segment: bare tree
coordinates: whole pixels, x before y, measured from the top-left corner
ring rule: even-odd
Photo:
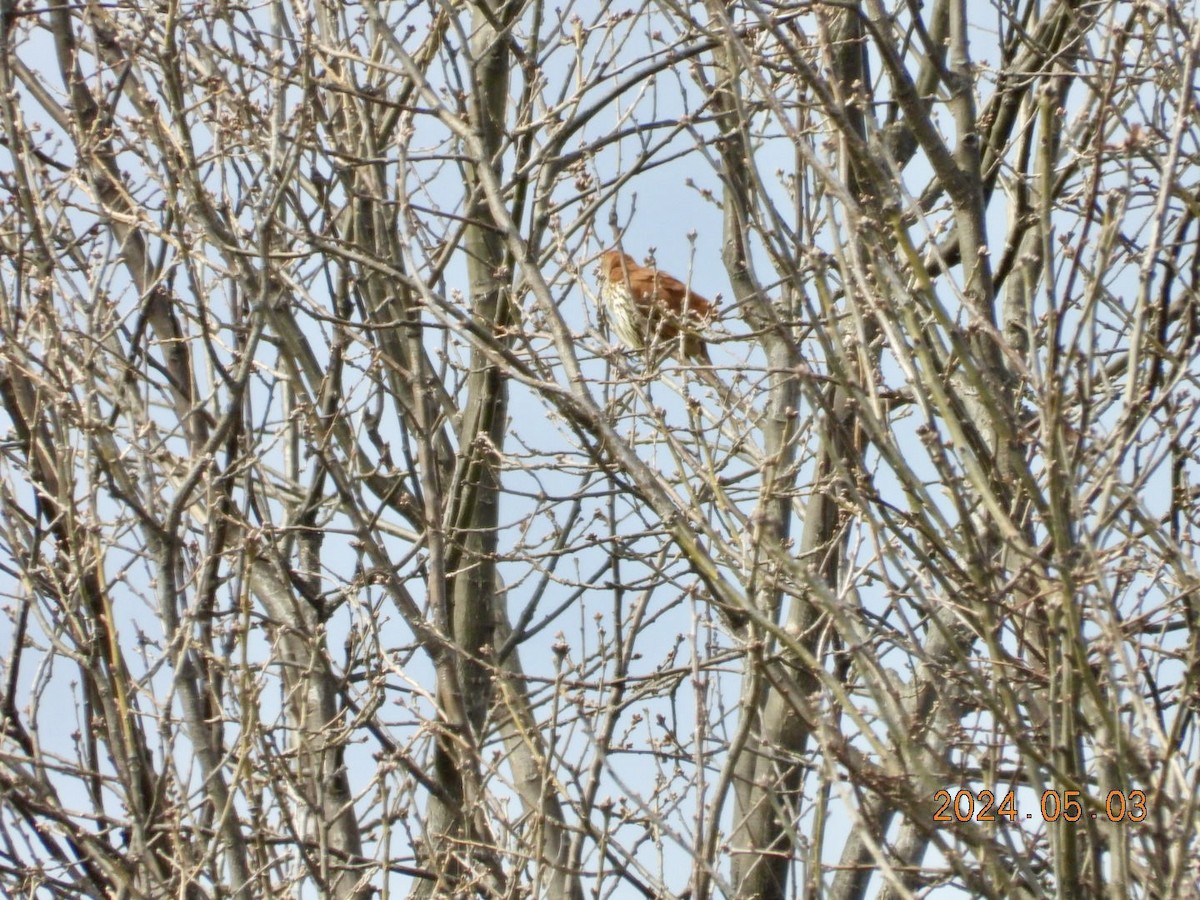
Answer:
[[[951,889],[981,896],[1183,896],[1197,884],[1196,634],[1197,274],[1200,27],[1185,4],[1081,2],[652,3],[550,6],[540,2],[27,4],[0,2],[0,421],[0,563],[7,621],[0,713],[0,886],[19,897],[85,896],[900,897]],[[625,349],[608,334],[591,263],[611,245],[724,302],[705,336],[711,357]]]

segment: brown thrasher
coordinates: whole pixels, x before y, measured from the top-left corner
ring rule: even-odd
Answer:
[[[612,248],[600,255],[600,292],[611,319],[614,331],[624,344],[635,350],[651,349],[657,359],[663,354],[683,355],[686,359],[711,366],[705,342],[699,332],[713,316],[714,306],[709,300],[691,290],[685,283],[656,269],[639,265],[633,258]]]

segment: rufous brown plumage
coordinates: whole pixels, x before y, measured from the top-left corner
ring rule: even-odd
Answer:
[[[655,268],[638,265],[632,257],[613,249],[600,254],[600,289],[617,336],[632,349],[643,350],[648,348],[678,355],[681,348],[685,358],[711,366],[706,345],[699,333],[714,314],[713,303],[689,288],[687,284]]]

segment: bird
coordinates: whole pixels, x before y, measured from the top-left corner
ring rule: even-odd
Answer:
[[[630,256],[616,249],[608,249],[600,255],[600,292],[616,334],[630,349],[641,351],[649,350],[656,356],[670,354],[678,356],[681,349],[684,361],[691,361],[708,366],[712,365],[701,331],[714,316],[715,305],[683,282],[655,268],[640,265]]]

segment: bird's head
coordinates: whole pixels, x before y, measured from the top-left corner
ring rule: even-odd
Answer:
[[[624,280],[629,273],[637,269],[638,265],[634,259],[616,249],[610,249],[603,252],[600,256],[600,273],[602,278],[609,281]]]

